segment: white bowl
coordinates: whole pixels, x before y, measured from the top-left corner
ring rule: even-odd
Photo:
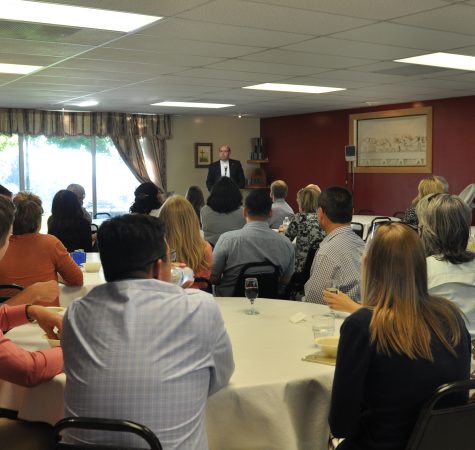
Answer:
[[[99,271],[101,267],[101,263],[99,262],[94,262],[90,261],[92,262],[85,262],[83,265],[85,271],[88,272],[97,272]]]
[[[50,339],[45,333],[43,336],[48,342],[49,346],[53,348],[56,347],[60,347],[60,340],[58,339]]]
[[[329,357],[335,358],[337,353],[339,338],[339,336],[327,336],[323,337],[315,338],[315,344],[318,345],[320,349],[323,354]]]

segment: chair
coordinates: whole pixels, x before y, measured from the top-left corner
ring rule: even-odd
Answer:
[[[475,446],[475,402],[468,399],[468,391],[475,388],[475,379],[446,384],[438,388],[433,396],[422,409],[405,450],[472,450]],[[442,400],[446,401],[437,409],[436,405]],[[464,400],[456,402],[459,397]]]
[[[473,183],[465,187],[459,195],[459,196],[467,205],[473,209],[475,209],[475,184]]]
[[[379,216],[374,218],[371,222],[370,227],[369,227],[366,239],[374,237],[374,233],[379,225],[392,222],[391,218],[386,216]]]
[[[97,219],[99,215],[100,216],[104,216],[108,218],[111,218],[111,214],[107,212],[96,212],[98,213],[94,214],[94,219]]]
[[[14,289],[20,291],[22,291],[24,288],[21,286],[16,284],[10,283],[12,284],[0,284],[0,290],[3,289]],[[11,296],[0,296],[0,304],[11,298]]]
[[[233,297],[244,297],[245,295],[244,282],[245,278],[253,277],[258,279],[259,289],[259,297],[268,298],[278,298],[279,290],[280,268],[268,260],[258,262],[253,262],[246,264],[242,267],[234,288]]]
[[[364,233],[364,226],[362,223],[356,222],[351,222],[351,227],[354,232],[360,237],[363,239]]]
[[[61,442],[61,431],[70,428],[88,430],[97,430],[123,432],[133,433],[139,436],[148,443],[150,450],[163,450],[159,440],[151,430],[140,424],[131,421],[110,419],[79,417],[67,417],[56,423],[53,430],[51,446],[51,450],[133,450],[129,447],[123,447],[115,445],[79,444],[69,444]]]
[[[394,212],[392,216],[401,220],[403,220],[405,216],[405,211],[397,211],[395,212]]]

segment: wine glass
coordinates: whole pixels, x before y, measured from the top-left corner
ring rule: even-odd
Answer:
[[[254,301],[258,296],[259,291],[257,278],[246,278],[245,281],[245,294],[246,298],[250,300],[251,304],[251,309],[246,311],[246,314],[252,315],[256,315],[260,313],[254,308]]]

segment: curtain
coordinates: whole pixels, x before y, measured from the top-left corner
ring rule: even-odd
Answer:
[[[170,116],[129,114],[125,113],[97,112],[70,112],[15,109],[0,109],[0,133],[10,134],[57,136],[87,136],[110,137],[125,163],[140,182],[149,181],[151,178],[147,172],[145,164],[143,151],[139,139],[144,138],[151,163],[157,175],[153,177],[161,188],[166,190],[166,140],[171,138],[171,121]]]

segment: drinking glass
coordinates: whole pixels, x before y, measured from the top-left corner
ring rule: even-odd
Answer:
[[[251,304],[251,309],[246,311],[246,314],[252,315],[256,315],[260,313],[254,308],[254,303],[255,299],[257,299],[259,291],[258,286],[258,280],[255,278],[246,278],[245,281],[245,294],[246,298],[250,300]]]
[[[333,336],[335,332],[335,318],[333,314],[329,313],[323,313],[317,314],[312,315],[312,330],[314,335],[314,339],[325,336]]]

